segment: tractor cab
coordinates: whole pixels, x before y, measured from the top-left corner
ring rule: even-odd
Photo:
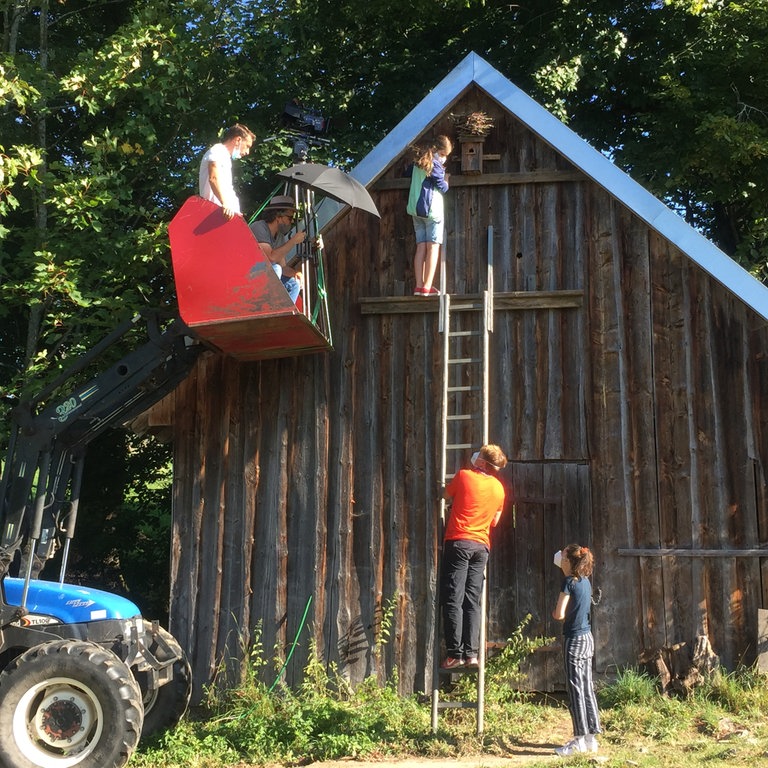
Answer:
[[[322,247],[311,233],[297,251],[304,277],[304,289],[295,305],[259,245],[245,220],[239,215],[227,221],[220,207],[195,195],[187,200],[168,226],[179,313],[182,320],[198,337],[222,351],[244,361],[283,357],[328,350],[332,348],[325,284]]]

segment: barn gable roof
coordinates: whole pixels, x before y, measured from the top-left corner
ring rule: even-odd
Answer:
[[[763,319],[768,320],[768,289],[672,210],[609,160],[475,53],[469,53],[355,168],[351,174],[366,186],[372,184],[402,152],[404,148],[415,140],[473,84],[484,91],[586,175],[603,188],[760,315]]]

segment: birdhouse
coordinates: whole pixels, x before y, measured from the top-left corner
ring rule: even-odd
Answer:
[[[460,139],[461,149],[461,170],[463,174],[470,175],[478,175],[482,173],[483,167],[483,148],[484,138],[473,137],[463,140]]]
[[[493,125],[493,119],[484,112],[480,111],[475,111],[468,114],[453,116],[457,131],[458,140],[461,145],[461,170],[463,174],[472,175],[480,175],[483,171],[483,144]]]

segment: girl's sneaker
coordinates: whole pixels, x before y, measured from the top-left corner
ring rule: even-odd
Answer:
[[[583,737],[573,739],[563,746],[555,749],[556,754],[561,757],[565,757],[580,753],[586,752],[587,748]]]
[[[595,735],[596,734],[588,734],[584,737],[584,741],[586,752],[597,753],[599,749],[599,744]]]

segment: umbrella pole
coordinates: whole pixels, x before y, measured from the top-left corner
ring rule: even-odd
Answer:
[[[324,245],[318,248],[317,255],[317,297],[318,303],[312,321],[316,325],[325,333],[330,345],[333,346],[332,331],[328,303],[328,294],[325,280],[324,263]],[[313,220],[316,237],[319,236],[319,231],[316,212],[313,209]],[[317,317],[321,308],[320,318]]]
[[[302,255],[301,269],[304,279],[303,312],[309,319],[311,316],[311,296],[309,274],[309,256],[311,252],[313,235],[310,226],[314,202],[312,190],[306,190],[304,198],[304,221],[306,236],[303,246]]]

